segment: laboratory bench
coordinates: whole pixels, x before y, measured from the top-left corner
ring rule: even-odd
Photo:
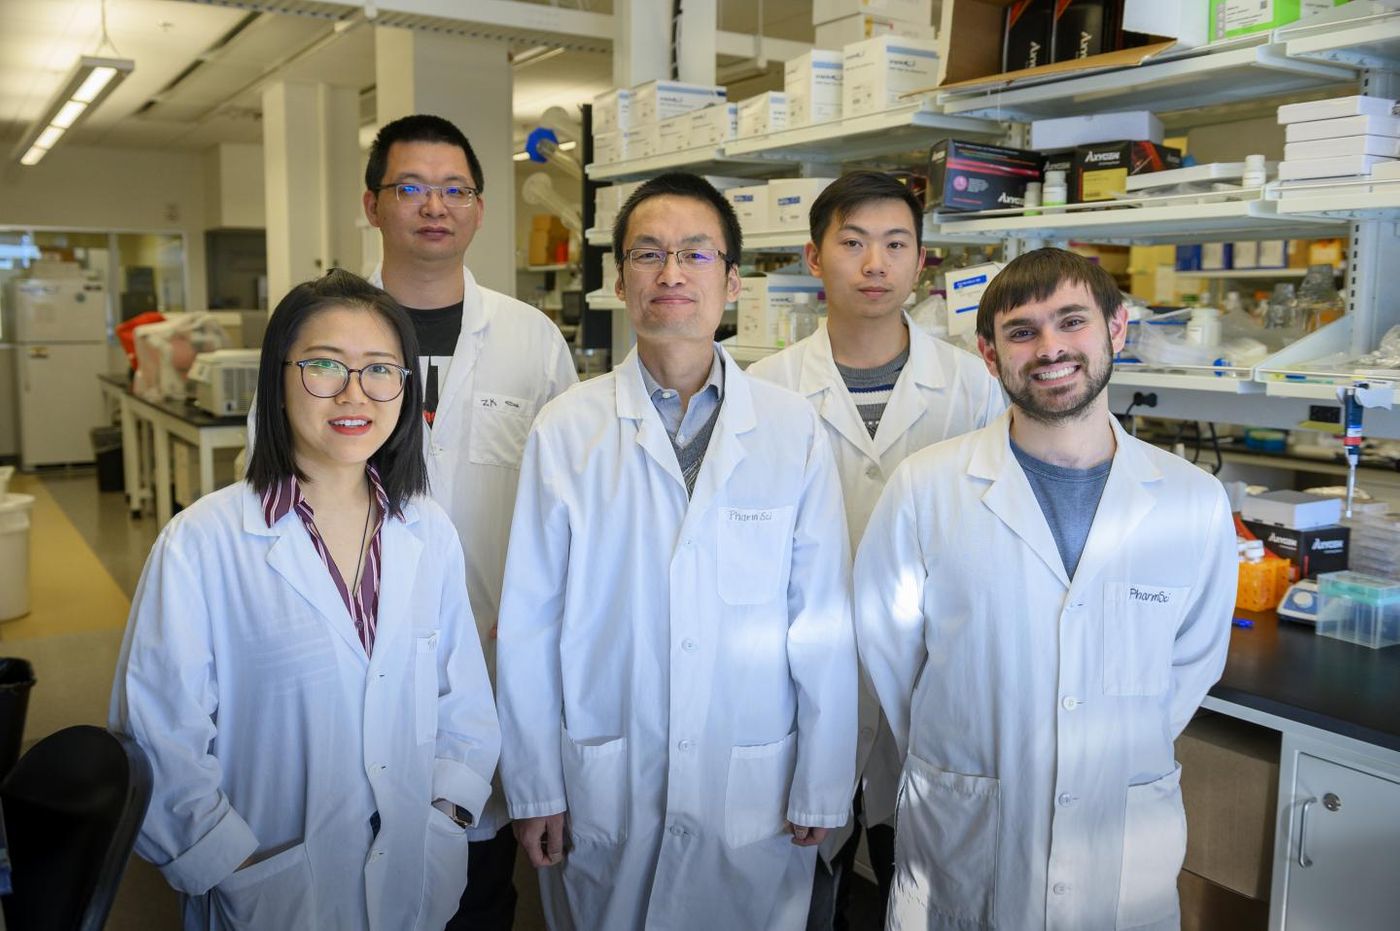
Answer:
[[[1400,646],[1377,650],[1317,635],[1309,625],[1279,619],[1273,612],[1234,612],[1251,626],[1233,626],[1226,670],[1203,703],[1203,711],[1225,715],[1271,736],[1277,747],[1277,801],[1271,825],[1264,819],[1260,837],[1272,832],[1272,862],[1267,874],[1270,931],[1293,929],[1394,929],[1400,922],[1400,792]],[[1184,767],[1183,788],[1190,809],[1189,776]],[[1218,808],[1228,820],[1229,807]]]

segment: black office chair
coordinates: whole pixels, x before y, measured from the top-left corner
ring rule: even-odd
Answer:
[[[0,899],[9,931],[99,931],[104,926],[151,797],[151,767],[143,751],[131,739],[94,726],[74,726],[39,741],[22,757],[0,786],[0,796],[12,870],[12,893]]]

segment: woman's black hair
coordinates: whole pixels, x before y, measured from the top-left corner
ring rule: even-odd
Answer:
[[[416,333],[407,312],[389,294],[348,271],[334,269],[322,277],[296,286],[278,303],[269,320],[263,340],[258,381],[255,426],[256,441],[251,452],[247,480],[262,495],[291,474],[303,481],[307,479],[295,463],[291,430],[285,410],[284,365],[302,327],[315,313],[334,308],[362,309],[376,313],[396,332],[410,375],[406,378],[398,421],[386,442],[369,458],[380,474],[392,515],[399,518],[409,498],[428,491],[428,474],[422,451],[423,390]]]

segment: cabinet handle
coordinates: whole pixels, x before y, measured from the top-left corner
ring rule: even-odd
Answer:
[[[1302,868],[1310,868],[1313,864],[1313,860],[1306,853],[1306,836],[1308,812],[1311,806],[1318,802],[1318,798],[1314,797],[1303,801],[1300,818],[1298,864]]]

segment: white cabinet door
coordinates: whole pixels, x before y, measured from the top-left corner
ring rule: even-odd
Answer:
[[[1286,931],[1393,931],[1400,926],[1400,784],[1307,754],[1299,754],[1290,835],[1294,838],[1288,868],[1285,921]]]

